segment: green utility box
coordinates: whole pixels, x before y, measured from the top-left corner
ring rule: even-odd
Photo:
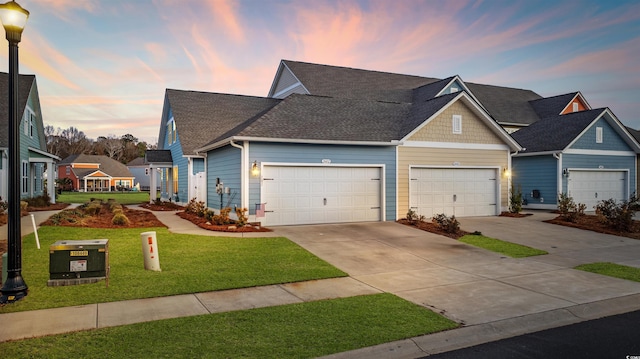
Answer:
[[[77,284],[92,283],[108,277],[109,264],[108,261],[108,239],[97,239],[95,240],[73,240],[57,241],[50,246],[50,279],[48,282],[48,286],[72,285]]]

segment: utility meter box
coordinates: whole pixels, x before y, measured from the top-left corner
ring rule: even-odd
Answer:
[[[96,239],[94,240],[71,240],[57,241],[50,246],[50,279],[48,282],[48,286],[72,285],[77,284],[92,283],[108,277],[109,264],[108,261],[108,239]]]

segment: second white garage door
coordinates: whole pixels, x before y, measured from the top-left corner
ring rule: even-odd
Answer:
[[[262,199],[266,209],[264,225],[312,224],[369,221],[378,221],[382,219],[381,213],[382,189],[382,171],[380,167],[299,166],[265,166],[263,170]]]
[[[593,211],[598,202],[602,200],[613,199],[617,201],[626,199],[625,195],[627,186],[626,175],[627,171],[570,170],[568,181],[568,193],[573,199],[575,203],[583,203],[587,206],[586,211]]]
[[[496,169],[486,168],[411,168],[410,173],[410,206],[413,211],[428,218],[443,213],[449,216],[453,215],[457,217],[472,216],[488,216],[497,214],[497,205],[499,200],[497,196],[498,189]]]

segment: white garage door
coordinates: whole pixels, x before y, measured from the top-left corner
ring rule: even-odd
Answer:
[[[497,214],[497,181],[495,169],[439,168],[412,168],[410,175],[410,206],[413,211],[428,218],[434,215],[443,213],[449,216],[453,215],[457,217],[472,216],[488,216]]]
[[[573,199],[575,203],[584,203],[587,207],[587,211],[593,211],[598,202],[602,200],[613,199],[617,201],[626,199],[625,195],[627,186],[626,171],[593,171],[571,170],[568,179],[568,193]]]
[[[301,166],[265,166],[263,170],[262,201],[265,205],[265,225],[311,224],[368,221],[378,221],[382,219],[381,212],[381,167],[339,167],[335,166],[327,167]]]

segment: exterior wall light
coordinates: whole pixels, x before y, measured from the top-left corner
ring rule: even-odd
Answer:
[[[254,161],[251,167],[251,175],[255,177],[258,177],[260,174],[260,169],[257,163],[257,161]]]

